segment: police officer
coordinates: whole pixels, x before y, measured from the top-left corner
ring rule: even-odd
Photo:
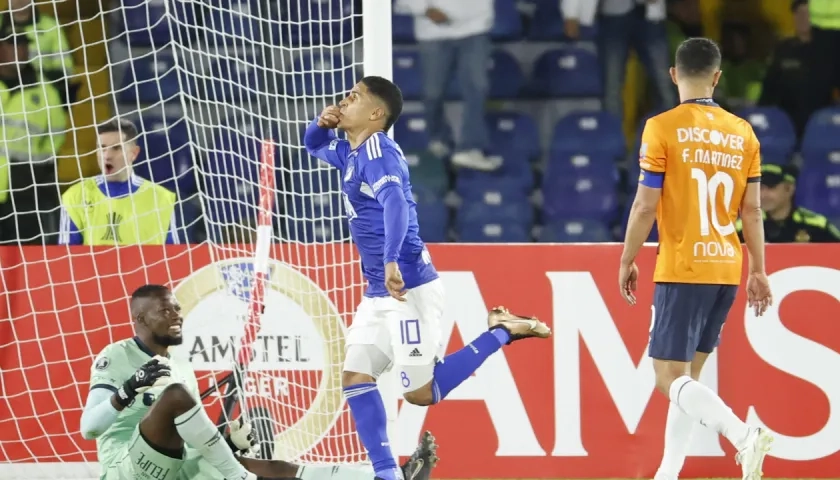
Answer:
[[[797,171],[795,167],[766,164],[762,166],[761,204],[764,221],[765,240],[769,243],[815,243],[840,242],[840,231],[833,225],[824,216],[794,204]],[[742,226],[740,218],[736,224],[737,232],[742,239]]]

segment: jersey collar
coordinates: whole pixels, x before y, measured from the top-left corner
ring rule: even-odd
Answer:
[[[106,196],[112,198],[120,198],[128,195],[132,193],[136,193],[142,184],[143,179],[133,174],[132,174],[128,181],[123,182],[107,181],[103,175],[98,175],[96,178],[97,188]]]
[[[156,355],[138,336],[134,336],[133,339],[139,349],[151,357],[153,357]],[[167,353],[166,357],[169,357],[169,354]]]
[[[694,99],[689,99],[680,103],[685,104],[695,104],[708,106],[715,107],[720,107],[712,98],[696,98]]]

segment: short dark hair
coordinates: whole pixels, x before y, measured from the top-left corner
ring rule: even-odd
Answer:
[[[721,61],[721,53],[717,44],[709,38],[697,37],[695,38],[690,38],[682,42],[677,49],[675,57],[675,65],[681,75],[692,77],[699,77],[713,74],[720,69]]]
[[[169,288],[163,285],[155,284],[146,284],[135,289],[131,296],[131,300],[134,301],[140,299],[160,297],[167,295],[172,291]]]
[[[367,88],[370,93],[384,102],[387,110],[387,114],[384,129],[386,131],[392,127],[401,114],[403,106],[403,97],[400,88],[391,81],[379,76],[366,76],[360,80]]]
[[[136,143],[138,135],[138,129],[132,122],[126,119],[115,117],[97,127],[97,133],[100,134],[115,132],[122,133],[124,139]]]

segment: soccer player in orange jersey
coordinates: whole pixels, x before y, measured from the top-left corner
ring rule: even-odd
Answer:
[[[654,279],[655,284],[649,354],[653,359],[657,388],[671,400],[666,428],[665,453],[655,480],[675,480],[682,469],[694,421],[714,429],[729,440],[737,449],[736,461],[742,466],[743,480],[759,480],[763,461],[773,439],[767,430],[748,426],[711,390],[697,381],[704,362],[717,345],[722,326],[734,301],[742,272],[742,251],[735,225],[740,212],[749,259],[748,300],[756,315],[762,315],[773,302],[765,270],[763,221],[760,209],[760,146],[749,123],[719,108],[711,98],[721,75],[721,54],[715,42],[704,38],[692,38],[679,45],[671,75],[679,90],[681,105],[648,120],[644,130],[640,155],[641,172],[638,191],[631,210],[619,275],[620,292],[630,305],[636,304],[634,293],[639,272],[634,260],[656,219],[660,241]]]

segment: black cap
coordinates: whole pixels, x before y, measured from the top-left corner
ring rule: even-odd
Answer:
[[[784,182],[788,182],[792,184],[796,184],[797,172],[796,168],[788,165],[764,164],[761,167],[761,184],[771,187],[774,187]]]

